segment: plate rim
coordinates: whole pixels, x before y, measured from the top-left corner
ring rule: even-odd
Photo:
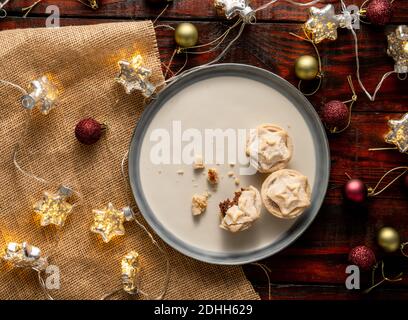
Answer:
[[[220,265],[240,265],[261,260],[271,256],[283,250],[293,243],[307,230],[318,214],[324,201],[328,186],[331,166],[329,143],[325,129],[315,109],[305,96],[289,82],[281,77],[267,70],[250,65],[235,63],[222,63],[189,72],[163,89],[158,95],[156,99],[146,106],[134,129],[129,145],[128,170],[130,186],[140,212],[149,225],[161,239],[174,249],[187,256],[203,262]],[[317,188],[319,192],[315,196],[313,211],[301,216],[283,235],[273,243],[263,248],[241,254],[229,254],[230,258],[215,252],[199,249],[197,253],[195,248],[167,231],[155,217],[154,212],[150,208],[144,196],[139,170],[139,164],[140,152],[147,129],[151,121],[167,100],[183,89],[194,83],[210,78],[229,75],[242,77],[254,80],[273,87],[269,82],[286,89],[282,94],[287,98],[299,109],[292,100],[297,100],[311,120],[317,132],[313,132],[310,122],[306,122],[311,130],[313,138],[318,135],[323,143],[317,145],[321,152],[315,152],[319,154],[323,153],[322,160],[325,171],[319,166],[315,173],[323,180],[324,186],[318,185],[317,180],[314,185],[313,194]],[[303,117],[306,115],[301,112]]]

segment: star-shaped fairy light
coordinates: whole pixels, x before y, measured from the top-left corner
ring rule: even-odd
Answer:
[[[22,268],[32,268],[38,271],[46,270],[48,264],[47,258],[41,255],[41,250],[37,247],[31,245],[26,242],[21,243],[10,242],[5,249],[2,258],[3,260],[12,263],[13,267]]]
[[[25,109],[31,110],[38,106],[39,110],[42,114],[47,115],[54,107],[58,101],[59,95],[58,88],[51,81],[48,76],[43,76],[38,79],[31,82],[29,87],[30,93],[22,97],[22,104]]]
[[[133,211],[128,207],[119,210],[114,207],[112,203],[109,203],[107,207],[101,210],[93,210],[94,217],[94,221],[91,227],[91,231],[101,235],[104,242],[109,242],[113,237],[117,236],[121,236],[125,234],[125,230],[123,225],[125,221],[129,221],[133,220]]]
[[[309,19],[304,25],[304,29],[306,33],[315,44],[319,43],[326,39],[331,40],[336,40],[338,35],[337,30],[340,27],[344,28],[351,24],[351,16],[343,14],[337,15],[335,14],[335,10],[333,5],[329,4],[321,9],[312,6],[309,10]]]
[[[398,148],[401,153],[408,153],[408,112],[399,120],[389,120],[388,123],[390,130],[385,137],[385,142],[393,144]]]
[[[137,293],[140,286],[140,279],[141,265],[139,255],[136,251],[131,251],[123,258],[121,262],[122,276],[122,282],[124,291],[130,294],[134,294]]]
[[[398,73],[408,73],[408,25],[401,25],[396,28],[395,32],[388,35],[388,47],[387,54],[393,58],[395,62],[395,71]]]
[[[249,1],[245,0],[215,0],[214,4],[215,8],[216,8],[222,11],[225,15],[227,19],[231,19],[237,16],[240,16],[243,20],[248,21],[252,18],[254,14],[254,10],[249,6]]]
[[[120,71],[119,75],[117,76],[116,81],[124,86],[126,93],[129,94],[135,91],[140,91],[144,97],[148,98],[155,92],[156,88],[149,80],[149,79],[152,74],[151,70],[144,67],[143,64],[143,59],[140,55],[136,55],[129,61],[123,60],[119,61]]]
[[[51,224],[61,227],[63,226],[68,216],[71,212],[74,206],[66,201],[72,194],[72,190],[69,188],[62,185],[54,195],[54,193],[44,192],[42,200],[34,204],[34,212],[40,216],[40,222],[41,226],[47,226]]]

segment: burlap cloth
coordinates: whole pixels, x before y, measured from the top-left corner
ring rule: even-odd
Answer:
[[[0,43],[1,79],[10,81],[27,88],[29,81],[49,73],[62,89],[60,105],[47,116],[35,112],[27,127],[24,126],[26,114],[19,102],[21,94],[12,88],[0,85],[0,138],[1,161],[0,174],[0,244],[3,248],[8,241],[22,242],[27,241],[41,248],[60,269],[61,289],[50,292],[57,299],[98,299],[105,294],[120,287],[120,261],[129,250],[136,250],[141,254],[143,266],[143,289],[153,295],[159,293],[164,281],[164,259],[135,223],[126,223],[126,235],[115,239],[107,244],[103,243],[98,235],[90,232],[89,227],[93,220],[92,209],[102,208],[112,201],[117,207],[126,206],[126,192],[120,172],[121,159],[126,151],[136,123],[144,109],[142,96],[138,94],[126,95],[123,88],[113,81],[117,71],[117,61],[122,58],[128,58],[137,51],[142,55],[148,68],[153,70],[152,82],[159,83],[163,79],[154,30],[151,22],[145,22],[116,23],[54,29],[32,29],[5,31],[0,33]],[[166,246],[171,262],[171,275],[167,299],[259,299],[240,267],[224,267],[201,263],[186,257]],[[56,232],[55,227],[41,227],[32,210],[33,204],[40,199],[44,190],[54,191],[59,183],[65,183],[77,189],[84,196],[84,203],[75,209],[60,232]],[[11,269],[6,263],[0,263],[0,299],[44,299],[35,271],[21,269]],[[109,134],[94,146],[83,146],[75,139],[74,128],[77,122],[88,115],[109,124]],[[18,141],[22,141],[20,161],[23,167],[50,181],[50,185],[45,185],[23,175],[17,171],[12,162],[13,149]],[[112,298],[129,299],[128,295],[120,293]],[[26,128],[27,134],[20,138]]]

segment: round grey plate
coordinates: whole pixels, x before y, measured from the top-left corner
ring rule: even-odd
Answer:
[[[293,86],[285,80],[274,74],[265,70],[251,66],[238,64],[219,64],[187,74],[163,90],[159,95],[146,109],[138,123],[131,142],[129,153],[129,174],[132,190],[141,213],[152,228],[166,243],[182,253],[195,259],[210,263],[229,265],[244,264],[263,259],[276,253],[288,246],[298,238],[308,227],[316,216],[324,199],[328,184],[330,168],[330,161],[329,148],[325,130],[318,116],[313,107],[305,97]],[[150,125],[165,104],[178,93],[192,85],[216,77],[236,77],[253,80],[263,84],[277,91],[293,104],[302,117],[309,131],[314,145],[316,165],[312,196],[312,206],[301,216],[277,239],[268,245],[252,250],[246,250],[230,252],[224,252],[205,250],[192,245],[176,234],[168,230],[153,211],[147,200],[144,192],[140,169],[141,159],[149,155],[142,155],[142,147],[144,139]],[[156,187],[160,193],[160,184]],[[170,213],[173,208],[168,208]]]

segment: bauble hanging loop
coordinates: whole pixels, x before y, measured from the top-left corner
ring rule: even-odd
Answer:
[[[344,186],[343,191],[344,198],[349,202],[359,204],[363,204],[368,197],[374,197],[379,195],[385,191],[399,179],[408,173],[408,166],[402,166],[400,167],[396,167],[387,171],[379,180],[375,186],[376,187],[368,187],[362,180],[358,179],[353,179],[347,174],[346,174],[349,178],[349,179]],[[392,173],[397,172],[395,171],[403,171],[393,179],[390,182],[380,189],[380,187],[386,177]]]
[[[99,7],[98,0],[77,0],[77,1],[94,10],[97,10]]]
[[[385,282],[398,282],[402,280],[403,272],[399,273],[396,277],[391,278],[385,275],[385,265],[384,261],[381,261],[374,266],[372,272],[372,278],[371,287],[370,287],[363,292],[367,294],[372,291],[372,290],[380,285]],[[381,264],[381,273],[382,279],[376,283],[375,280],[376,276],[376,272],[380,264]]]

